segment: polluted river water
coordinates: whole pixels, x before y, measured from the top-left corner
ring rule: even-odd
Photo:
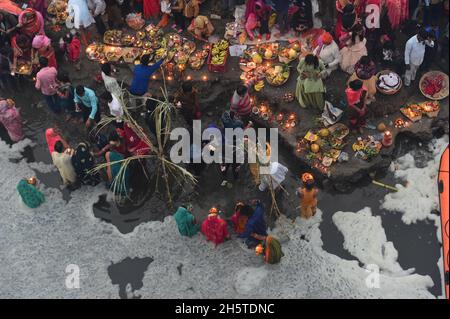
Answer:
[[[344,248],[344,237],[333,221],[333,214],[339,211],[348,212],[358,212],[366,207],[370,207],[373,215],[381,217],[383,227],[388,241],[393,242],[398,252],[398,262],[403,269],[415,268],[415,273],[430,276],[434,284],[429,290],[434,296],[440,296],[442,292],[440,271],[438,265],[441,254],[441,246],[436,235],[436,226],[428,221],[421,221],[408,225],[403,222],[399,214],[380,209],[380,203],[389,191],[374,185],[368,180],[356,185],[349,193],[337,193],[325,187],[320,188],[319,207],[322,212],[320,227],[324,250],[343,259],[359,260]],[[207,189],[212,191],[202,193],[193,203],[196,216],[199,220],[206,215],[207,208],[218,203],[228,216],[232,213],[232,207],[238,198],[263,197],[254,188],[243,186],[251,181],[248,174],[243,173],[240,181],[234,183],[233,189],[220,188],[221,179],[215,167],[207,167],[200,178],[197,189]],[[123,234],[130,234],[141,224],[156,220],[162,221],[165,217],[173,213],[160,202],[162,207],[154,207],[150,196],[137,207],[121,208],[111,202],[106,202],[105,196],[94,205],[92,213],[95,217],[113,224]],[[121,261],[117,261],[109,267],[107,271],[112,283],[119,285],[119,298],[138,298],[139,294],[130,294],[129,290],[133,291],[142,289],[142,279],[146,270],[154,261],[152,257],[144,256],[140,258],[131,255]],[[37,112],[33,107],[23,108],[23,117],[28,120],[25,125],[25,134],[34,142],[33,146],[26,147],[23,152],[23,157],[29,164],[33,162],[51,164],[51,158],[48,152],[43,131],[52,124],[45,112]],[[298,214],[295,190],[299,185],[298,176],[301,170],[285,151],[280,156],[280,161],[288,167],[290,172],[285,183],[289,196],[284,195],[280,201],[283,212],[290,218],[295,218]],[[400,157],[408,153],[417,156],[417,166],[425,164],[432,154],[421,152],[424,146],[412,140],[403,140],[399,139],[396,146],[398,150],[395,156]],[[43,172],[36,171],[36,176],[45,187],[59,190],[67,203],[71,200],[71,191],[61,188],[61,181],[57,171]],[[398,182],[389,170],[385,175],[375,177],[392,186]],[[177,268],[180,274],[184,263],[180,263]],[[3,130],[0,138],[7,139]],[[33,117],[28,115],[32,111]],[[219,200],[218,195],[223,195]]]

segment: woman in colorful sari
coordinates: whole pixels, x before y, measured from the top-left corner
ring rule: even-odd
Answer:
[[[134,132],[132,128],[129,127],[127,123],[124,123],[123,130],[117,129],[120,133],[118,134],[124,139],[125,143],[128,153],[133,156],[144,155],[148,155],[151,149],[149,145],[145,142]]]
[[[21,34],[17,34],[11,38],[11,46],[13,50],[13,62],[11,67],[12,71],[16,71],[17,64],[19,60],[28,61],[26,62],[31,62],[32,56],[32,51],[31,40],[28,36]]]
[[[190,211],[189,212],[187,208],[180,206],[174,215],[174,218],[177,224],[178,228],[179,231],[182,236],[192,237],[196,235],[200,229],[200,227],[196,222],[195,218]]]
[[[144,18],[148,20],[149,19],[158,17],[161,12],[160,7],[160,0],[143,0],[143,8]]]
[[[209,211],[209,215],[207,217],[203,222],[201,226],[201,230],[205,237],[207,241],[213,242],[216,246],[231,238],[228,232],[227,226],[227,222],[219,216],[219,211],[216,207],[212,207]]]
[[[48,128],[45,133],[47,143],[49,152],[51,154],[53,153],[55,149],[55,145],[57,141],[61,141],[62,142],[65,149],[69,147],[68,143],[60,136],[60,133],[58,129],[54,128]]]
[[[276,264],[280,262],[282,257],[284,256],[280,242],[278,240],[271,236],[267,236],[263,241],[263,242],[257,245],[255,249],[256,254],[259,255],[263,255],[264,259],[265,262],[271,264]]]
[[[337,0],[336,3],[337,17],[337,21],[335,27],[335,36],[338,40],[351,30],[351,28],[356,22],[363,12],[365,8],[365,0]]]
[[[249,205],[245,205],[241,208],[240,213],[245,216],[248,216],[248,220],[245,226],[245,231],[237,237],[245,239],[245,243],[247,244],[248,248],[255,248],[257,244],[267,236],[267,226],[264,218],[265,212],[264,205],[257,200],[252,202],[255,204],[255,208]]]
[[[355,65],[363,56],[368,55],[368,53],[366,45],[367,41],[364,35],[364,27],[358,24],[358,25],[354,27],[351,33],[351,38],[345,47],[340,50],[341,56],[342,57],[340,65],[341,69],[345,72],[352,75],[355,70]]]
[[[16,187],[22,200],[27,207],[32,208],[36,208],[40,206],[45,200],[45,196],[36,188],[37,182],[37,178],[33,177],[27,180],[21,179]]]
[[[31,8],[27,8],[20,14],[18,18],[19,22],[18,26],[20,30],[20,33],[28,36],[31,38],[38,34],[42,34],[45,35],[44,26],[44,21],[43,17],[41,13]]]
[[[375,96],[377,91],[376,84],[377,79],[376,74],[377,73],[375,64],[368,56],[364,56],[355,64],[355,71],[350,78],[347,83],[347,84],[354,80],[358,79],[363,81],[363,85],[367,90],[367,103],[368,105],[375,100]]]
[[[301,59],[297,69],[299,73],[299,76],[297,80],[296,95],[299,103],[302,108],[316,108],[321,111],[323,111],[325,103],[325,88],[322,79],[326,73],[326,69],[324,63],[312,54],[308,54],[305,58]]]
[[[94,168],[95,162],[93,156],[87,143],[79,143],[72,157],[72,164],[74,168],[77,175],[78,179],[82,184],[87,185],[95,186],[100,182],[100,178],[99,173],[91,173],[90,171]]]
[[[235,211],[233,215],[232,214],[231,219],[233,226],[234,230],[238,235],[243,233],[245,231],[245,227],[248,220],[248,216],[241,214],[241,210],[245,205],[244,203],[240,202],[238,202],[235,207]]]
[[[32,43],[32,47],[36,50],[35,53],[35,59],[33,60],[39,60],[39,58],[43,57],[47,58],[48,62],[48,67],[53,67],[57,70],[57,64],[55,52],[51,44],[51,41],[47,36],[43,35],[36,35],[33,40]]]
[[[201,15],[200,15],[193,19],[191,24],[189,25],[188,30],[194,37],[202,41],[207,41],[208,39],[213,33],[215,29],[208,17]]]
[[[72,164],[72,160],[73,150],[69,148],[66,148],[60,140],[57,140],[54,146],[54,150],[51,154],[53,163],[57,168],[63,181],[64,185],[68,186],[72,186],[76,183],[77,179],[76,173]]]
[[[22,120],[19,112],[15,105],[14,101],[10,99],[2,100],[0,98],[0,123],[4,126],[7,131],[10,138],[13,142],[17,142],[24,138],[22,128]]]
[[[357,79],[349,83],[349,87],[345,90],[347,98],[347,102],[349,107],[350,128],[354,130],[358,130],[362,135],[363,128],[366,123],[366,118],[368,110],[366,105],[367,89],[363,85],[363,81]]]
[[[124,156],[114,151],[110,151],[105,154],[106,161],[109,165],[107,167],[107,174],[108,180],[110,184],[110,188],[116,195],[124,197],[128,197],[130,193],[130,176],[128,167],[123,167],[124,162],[118,162],[124,160]]]

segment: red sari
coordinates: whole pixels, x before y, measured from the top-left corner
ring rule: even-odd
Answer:
[[[143,4],[144,18],[147,19],[158,17],[160,13],[160,1],[158,0],[143,0]]]
[[[116,129],[121,137],[125,140],[125,143],[128,153],[132,155],[132,156],[141,155],[145,155],[149,154],[151,149],[149,145],[145,142],[129,127],[127,123],[125,123],[123,129]]]
[[[215,214],[209,214],[207,218],[203,222],[201,228],[202,233],[204,234],[207,240],[213,242],[216,246],[224,242],[227,237],[228,239],[229,235],[227,228],[227,222]]]

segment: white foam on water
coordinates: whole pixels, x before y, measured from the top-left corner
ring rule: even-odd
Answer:
[[[344,236],[344,248],[361,262],[366,265],[373,264],[377,265],[382,270],[394,274],[405,273],[397,261],[398,257],[398,253],[392,242],[387,241],[387,239],[380,216],[373,216],[370,208],[367,207],[356,213],[339,211],[335,213],[332,218],[333,222]]]
[[[414,274],[400,277],[380,274],[380,289],[373,289],[366,285],[368,272],[355,261],[344,260],[323,250],[320,229],[321,211],[308,221],[299,218],[285,227],[278,224],[275,233],[280,226],[291,240],[283,243],[284,256],[278,265],[264,265],[261,257],[240,248],[240,243],[236,240],[228,241],[216,248],[206,244],[201,234],[191,238],[184,238],[179,235],[174,219],[170,216],[162,222],[156,221],[139,225],[133,232],[126,235],[120,234],[114,226],[98,220],[93,216],[92,205],[105,190],[103,186],[93,187],[85,186],[71,193],[71,199],[66,204],[59,190],[39,185],[47,201],[37,209],[28,209],[22,202],[15,188],[19,179],[31,176],[35,173],[26,162],[12,163],[7,159],[14,157],[19,158],[20,146],[12,150],[0,141],[0,165],[3,169],[0,184],[0,298],[118,298],[118,286],[111,283],[107,270],[111,263],[117,263],[128,257],[153,257],[153,261],[144,275],[143,286],[138,293],[144,298],[402,298],[434,298],[427,289],[433,285],[431,277]],[[77,264],[80,269],[80,289],[68,289],[65,284],[67,275],[65,269],[68,264]],[[177,269],[179,263],[183,264],[181,277]]]
[[[399,184],[395,185],[399,192],[393,192],[386,195],[381,205],[382,209],[402,213],[402,219],[404,223],[409,224],[428,219],[435,222],[436,226],[440,227],[440,219],[431,213],[434,210],[439,209],[439,200],[437,184],[437,179],[441,156],[448,144],[448,136],[433,141],[430,146],[430,149],[433,153],[433,157],[424,168],[420,168],[416,167],[413,156],[409,153],[396,160],[394,164],[395,170],[394,176],[406,184],[406,186]],[[440,238],[440,230],[438,230],[438,238]]]

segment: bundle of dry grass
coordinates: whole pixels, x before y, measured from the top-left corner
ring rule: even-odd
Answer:
[[[173,163],[167,155],[165,151],[169,138],[171,129],[174,106],[169,100],[165,81],[164,86],[161,88],[163,99],[159,100],[149,97],[139,98],[142,102],[150,99],[157,102],[157,106],[152,115],[155,121],[156,131],[156,145],[153,144],[151,140],[142,128],[133,117],[130,111],[141,106],[130,106],[131,102],[138,98],[129,97],[127,91],[123,89],[119,100],[122,105],[124,113],[122,120],[129,126],[138,137],[150,147],[150,152],[146,155],[136,155],[123,160],[99,164],[93,170],[93,172],[98,172],[112,165],[117,164],[121,165],[119,172],[111,184],[111,191],[116,194],[115,198],[119,198],[123,196],[123,191],[120,191],[125,187],[126,179],[125,181],[126,171],[134,160],[141,162],[148,159],[152,159],[156,161],[157,170],[152,173],[156,175],[156,189],[159,189],[159,182],[162,177],[169,208],[173,209],[173,201],[172,190],[170,180],[176,181],[176,185],[182,185],[185,183],[190,183],[195,184],[197,181],[193,174],[180,165]],[[100,131],[117,119],[113,117],[105,117],[98,123],[97,128]],[[150,176],[146,177],[150,180]],[[129,198],[129,194],[125,195]]]

